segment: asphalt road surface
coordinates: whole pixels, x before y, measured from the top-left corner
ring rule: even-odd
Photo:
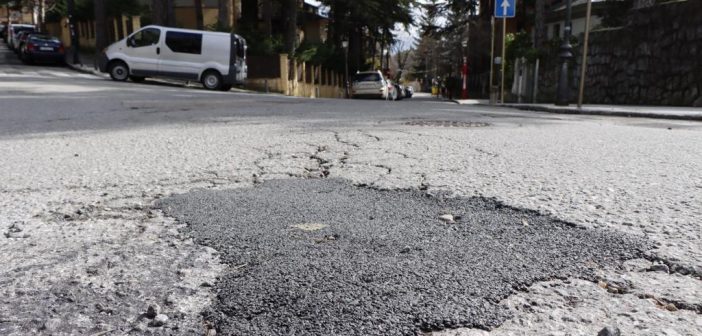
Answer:
[[[111,82],[104,77],[76,73],[66,68],[51,66],[22,66],[13,53],[0,43],[0,84],[1,111],[0,136],[52,132],[110,130],[168,124],[175,124],[274,120],[296,126],[315,128],[341,126],[347,127],[364,126],[370,121],[378,124],[399,123],[420,119],[450,121],[522,124],[538,124],[566,120],[598,120],[590,116],[569,116],[527,112],[495,107],[461,106],[420,95],[416,98],[395,102],[387,102],[380,100],[362,100],[342,101],[335,99],[321,99],[313,100],[253,93],[213,92],[155,81],[148,81],[143,84]],[[658,121],[643,123],[655,127],[666,127],[669,123]],[[625,119],[614,118],[614,122],[631,123]]]
[[[431,336],[595,335],[606,326],[628,335],[702,335],[702,233],[699,226],[702,198],[702,124],[693,122],[535,113],[490,106],[463,106],[422,96],[405,101],[307,99],[243,92],[215,92],[152,80],[142,84],[121,83],[55,66],[22,66],[0,42],[0,197],[0,335],[211,335],[214,329],[225,335],[411,334],[432,331]],[[437,218],[446,211],[461,217],[451,225]]]

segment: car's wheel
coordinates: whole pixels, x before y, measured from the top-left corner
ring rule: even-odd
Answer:
[[[32,63],[30,58],[26,51],[26,48],[22,48],[24,49],[20,51],[19,56],[20,60],[25,64],[30,64]]]
[[[213,70],[209,70],[203,74],[201,81],[204,87],[209,90],[219,90],[222,86],[222,77],[218,72]]]
[[[233,86],[230,84],[225,84],[220,87],[221,92],[222,91],[227,92],[231,90]]]
[[[111,78],[116,81],[126,81],[129,77],[129,68],[124,62],[120,61],[116,61],[111,63],[109,67],[109,73]]]
[[[130,80],[136,83],[142,83],[145,79],[145,77],[141,76],[129,76]]]

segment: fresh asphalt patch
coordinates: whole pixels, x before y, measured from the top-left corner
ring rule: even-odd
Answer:
[[[157,204],[167,214],[189,224],[187,230],[198,243],[217,249],[230,268],[214,287],[219,301],[204,315],[225,335],[414,335],[419,332],[461,327],[494,328],[508,318],[508,311],[498,303],[511,294],[541,280],[571,277],[592,278],[595,269],[605,266],[617,267],[625,260],[640,257],[650,245],[639,238],[605,230],[586,230],[536,212],[511,208],[492,200],[477,198],[465,199],[426,194],[419,191],[384,191],[354,186],[342,179],[269,181],[251,188],[220,191],[198,190],[164,199]]]

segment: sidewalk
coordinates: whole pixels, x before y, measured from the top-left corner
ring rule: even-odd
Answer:
[[[76,71],[84,73],[91,74],[102,77],[107,77],[108,75],[99,71],[95,62],[95,56],[91,54],[81,53],[79,55],[79,59],[82,64],[73,64],[72,59],[72,53],[69,49],[66,53],[66,65],[70,68]]]
[[[585,105],[582,109],[578,109],[577,105],[573,104],[567,107],[557,106],[550,104],[515,104],[510,103],[502,105],[494,105],[504,107],[513,108],[521,110],[565,114],[601,115],[608,116],[629,117],[663,119],[702,121],[702,108],[688,107],[648,106],[603,105]],[[455,102],[462,105],[469,105],[473,104],[484,105],[489,105],[487,101],[479,100],[456,100]]]

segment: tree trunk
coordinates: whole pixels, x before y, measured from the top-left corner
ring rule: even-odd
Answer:
[[[124,38],[126,36],[125,33],[124,19],[122,15],[120,15],[112,19],[117,23],[117,32],[118,40],[120,40]]]
[[[285,49],[288,54],[290,58],[294,58],[297,45],[297,24],[298,4],[298,0],[285,0],[285,26],[286,30],[285,37]]]
[[[545,0],[535,0],[535,15],[534,38],[534,47],[539,48],[543,46],[546,40],[545,21]]]
[[[167,26],[171,27],[175,27],[176,26],[175,13],[175,3],[174,5],[175,0],[167,0],[166,7],[166,15],[167,21],[166,19]]]
[[[152,23],[156,25],[165,26],[167,23],[167,4],[169,0],[151,0]]]
[[[250,30],[257,30],[258,19],[259,13],[259,0],[241,0],[241,9],[242,13],[241,18],[241,25],[246,27]]]
[[[105,7],[105,0],[95,0],[95,53],[99,55],[106,46],[107,48],[107,11]],[[97,56],[95,59],[99,59]]]
[[[44,0],[39,0],[38,3],[38,27],[39,31],[44,32],[45,32],[44,15],[43,16],[44,10]]]
[[[225,29],[230,31],[232,28],[232,13],[233,5],[232,0],[218,0],[218,22],[221,29]]]
[[[263,0],[263,19],[264,23],[263,32],[267,38],[272,38],[272,30],[273,4],[273,0]]]
[[[196,29],[201,30],[205,29],[204,28],[204,22],[203,13],[202,0],[193,0],[194,5],[195,9],[196,23]]]

